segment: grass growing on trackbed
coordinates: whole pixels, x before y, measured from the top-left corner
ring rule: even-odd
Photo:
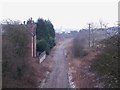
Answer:
[[[99,80],[99,81],[104,83],[104,88],[116,88],[120,87],[119,83],[120,77],[119,78],[120,74],[118,71],[120,68],[118,65],[120,58],[120,44],[118,40],[120,40],[120,36],[119,35],[115,35],[111,37],[103,40],[98,43],[101,45],[103,46],[101,46],[97,49],[96,50],[100,51],[100,53],[96,55],[96,56],[91,65],[90,71],[91,71],[97,74],[100,79]],[[85,43],[84,43],[86,40],[86,38],[82,39],[78,37],[73,40],[73,51],[72,49],[74,57],[79,57],[81,58],[87,55],[88,53],[84,51],[84,47]]]

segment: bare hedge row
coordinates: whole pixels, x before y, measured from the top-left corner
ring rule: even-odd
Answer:
[[[13,88],[19,87],[23,87],[26,85],[22,82],[26,82],[24,78],[24,81],[23,78],[25,75],[25,73],[31,74],[32,70],[33,69],[29,70],[30,69],[30,65],[27,64],[29,54],[28,56],[28,54],[29,46],[28,48],[30,41],[30,36],[27,29],[24,25],[8,24],[7,25],[3,25],[2,43],[2,78],[3,82],[2,87],[4,88],[8,88],[12,87]],[[32,78],[33,77],[29,78],[29,80],[32,79]],[[27,83],[26,86],[27,88]],[[34,81],[33,82],[34,84]]]

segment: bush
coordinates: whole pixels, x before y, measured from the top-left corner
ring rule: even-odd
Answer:
[[[3,45],[2,49],[3,63],[3,75],[8,71],[14,73],[14,76],[15,74],[17,78],[18,74],[17,76],[16,73],[18,70],[20,74],[20,69],[22,69],[24,65],[24,57],[26,56],[27,50],[27,46],[29,42],[29,38],[28,33],[26,29],[26,28],[21,25],[7,25],[5,26],[6,30],[5,28],[5,33],[3,33],[3,41],[2,45],[3,43],[2,47]]]
[[[87,51],[86,53],[83,49],[84,49],[84,46],[83,39],[81,39],[77,37],[75,37],[73,41],[73,45],[72,49],[74,57],[83,57],[87,55]]]
[[[54,38],[50,37],[49,40],[49,45],[50,49],[54,47],[55,46],[55,42]]]
[[[118,62],[119,59],[118,54],[118,45],[117,47],[118,43],[118,36],[114,36],[110,38],[102,41],[101,43],[105,45],[106,47],[101,48],[101,54],[98,55],[95,60],[92,64],[91,66],[91,70],[95,71],[100,77],[104,77],[100,80],[104,81],[105,85],[105,87],[109,87],[109,88],[113,87],[118,88],[116,87],[120,87],[118,83],[119,83],[120,78],[117,76],[119,76],[118,69],[119,71]]]
[[[50,46],[50,44],[45,41],[47,40],[44,39],[40,39],[42,40],[37,40],[37,51],[41,53],[44,51],[46,51],[46,54],[49,55],[50,51],[50,49],[54,46]]]
[[[50,51],[50,45],[48,43],[46,49],[46,54],[49,55]]]
[[[31,74],[32,70],[32,69],[28,72],[29,67],[31,67],[30,64],[27,64],[28,60],[29,61],[28,57],[28,53],[30,40],[30,35],[27,28],[23,25],[10,24],[4,25],[3,26],[4,33],[2,35],[2,81],[3,81],[2,83],[2,87],[5,88],[12,88],[10,87],[15,88],[27,86],[26,87],[28,86],[23,84],[26,82],[24,78],[24,80],[21,79],[25,76],[24,74],[26,73]],[[30,76],[29,80],[31,78]]]
[[[37,40],[37,51],[41,52],[45,51],[47,47],[47,43],[45,39],[40,39],[42,40]]]

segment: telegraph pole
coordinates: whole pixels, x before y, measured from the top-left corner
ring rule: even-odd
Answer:
[[[89,48],[90,46],[90,40],[91,36],[90,38],[90,32],[91,24],[89,24]]]
[[[120,60],[120,21],[118,21],[118,61]],[[119,63],[120,62],[118,62],[118,63]]]

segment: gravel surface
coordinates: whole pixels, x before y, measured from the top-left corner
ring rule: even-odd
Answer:
[[[70,40],[66,40],[64,41],[63,41],[59,44],[56,46],[56,50],[54,55],[53,58],[53,62],[52,71],[48,77],[44,86],[42,87],[45,88],[69,88],[70,86],[69,87],[68,72],[68,61],[66,60],[65,51],[65,47],[69,41]]]

